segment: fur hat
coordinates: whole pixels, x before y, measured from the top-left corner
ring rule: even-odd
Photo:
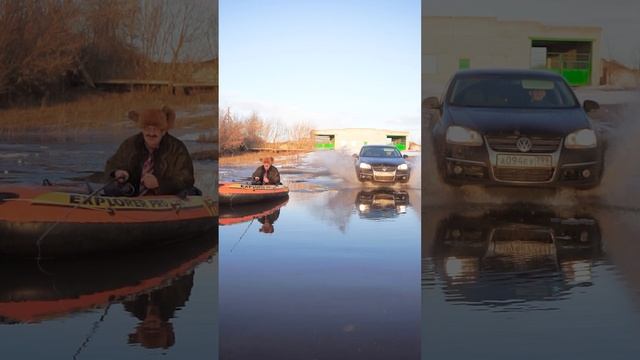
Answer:
[[[128,118],[136,123],[139,128],[143,128],[146,126],[154,126],[162,130],[168,130],[174,127],[175,123],[175,111],[165,105],[162,109],[146,109],[138,111],[134,110],[129,111]]]
[[[274,158],[272,157],[265,157],[260,159],[260,161],[263,163],[267,162],[272,165],[274,161]]]

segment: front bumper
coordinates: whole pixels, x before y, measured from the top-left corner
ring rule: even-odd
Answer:
[[[410,178],[410,170],[396,170],[381,172],[383,171],[376,171],[372,169],[364,169],[356,168],[356,175],[359,181],[370,181],[384,183],[408,182]]]
[[[444,155],[440,159],[442,175],[447,182],[457,185],[471,184],[544,187],[592,187],[598,185],[603,166],[601,148],[587,149],[565,149],[562,143],[555,152],[547,153],[525,153],[499,152],[490,148],[485,140],[484,145],[473,147],[446,144]],[[539,155],[551,157],[551,167],[541,168],[503,167],[498,166],[497,161],[498,155]]]

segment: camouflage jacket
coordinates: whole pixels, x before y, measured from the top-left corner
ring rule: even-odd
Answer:
[[[194,178],[193,163],[185,145],[175,137],[167,133],[162,139],[159,146],[154,155],[154,169],[153,174],[158,180],[159,188],[154,190],[156,195],[175,195],[185,190],[191,189],[194,184]],[[143,164],[149,155],[142,133],[127,138],[120,146],[116,152],[106,163],[105,174],[110,177],[106,181],[111,181],[116,170],[126,170],[129,174],[129,181],[135,188],[138,194]]]

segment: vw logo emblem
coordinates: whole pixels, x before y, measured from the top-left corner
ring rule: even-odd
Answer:
[[[517,148],[522,152],[527,152],[531,150],[532,144],[531,140],[526,137],[522,137],[517,139],[516,144]]]

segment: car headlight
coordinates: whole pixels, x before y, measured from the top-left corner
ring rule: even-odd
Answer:
[[[479,146],[483,144],[483,140],[480,134],[476,131],[459,126],[450,126],[447,130],[446,135],[446,139],[447,143],[458,145],[475,146]]]
[[[406,164],[402,164],[398,166],[397,169],[400,170],[408,170],[408,165]]]
[[[371,169],[371,165],[366,163],[360,163],[359,165],[360,169]]]
[[[596,135],[594,131],[590,129],[583,129],[574,132],[568,135],[565,140],[565,147],[571,149],[578,149],[593,148],[597,146],[597,140]]]
[[[444,262],[445,274],[455,283],[460,283],[472,281],[476,279],[478,274],[479,261],[477,258],[465,257],[447,257]]]

